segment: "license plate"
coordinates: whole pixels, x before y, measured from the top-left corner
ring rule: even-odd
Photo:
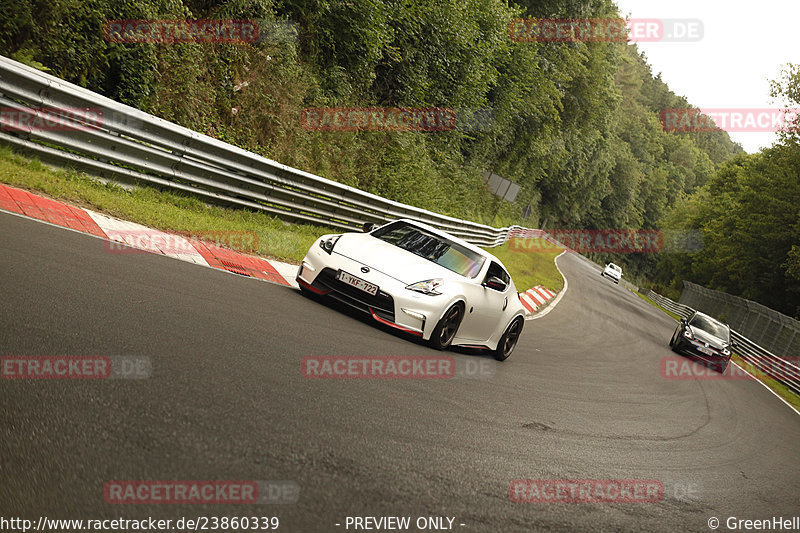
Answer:
[[[339,270],[336,277],[337,280],[361,290],[373,296],[377,294],[379,287],[362,279],[352,275],[344,271]]]
[[[697,349],[702,353],[709,355],[714,355],[715,353],[714,351],[709,348],[704,347],[702,346],[698,346]]]

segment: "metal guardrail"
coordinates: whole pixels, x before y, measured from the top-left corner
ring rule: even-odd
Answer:
[[[116,182],[147,184],[196,196],[208,202],[234,207],[260,210],[289,221],[324,225],[344,229],[360,228],[365,222],[382,223],[398,218],[409,218],[440,228],[475,244],[489,247],[501,244],[515,231],[526,230],[519,226],[497,228],[440,214],[383,198],[276,162],[117,102],[0,55],[0,105],[4,112],[0,141],[58,166],[69,166]],[[69,109],[92,109],[102,114],[101,122],[78,128],[19,128],[20,124],[10,124],[7,118],[17,111],[34,114],[41,118],[53,112],[68,125]]]
[[[683,318],[689,318],[696,311],[690,307],[680,304],[658,294],[651,290],[647,292],[647,297],[654,301],[669,311]]]
[[[731,338],[738,346],[733,350],[744,360],[753,365],[765,374],[787,386],[794,393],[800,395],[800,367],[796,364],[786,360],[776,355],[735,331],[731,329]],[[686,305],[675,302],[650,290],[646,295],[664,308],[683,318],[689,318],[696,310]]]
[[[753,301],[719,291],[710,289],[688,281],[684,281],[679,303],[693,307],[706,313],[718,317],[755,342],[774,353],[800,355],[800,322],[775,310]]]

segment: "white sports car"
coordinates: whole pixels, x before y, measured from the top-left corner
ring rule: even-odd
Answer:
[[[363,233],[348,233],[322,236],[311,247],[299,267],[297,281],[302,291],[332,297],[368,313],[378,322],[421,337],[439,350],[452,345],[493,350],[496,360],[505,360],[514,350],[524,325],[524,310],[512,279],[500,261],[491,254],[452,235],[415,221],[400,219],[375,229],[373,224],[365,224]]]
[[[604,269],[601,273],[601,276],[606,276],[612,279],[615,283],[619,284],[622,276],[622,269],[617,265],[613,263],[608,263]]]

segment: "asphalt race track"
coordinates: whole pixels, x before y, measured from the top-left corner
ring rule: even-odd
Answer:
[[[569,281],[568,292],[551,314],[527,323],[517,351],[503,364],[478,354],[449,352],[463,368],[482,362],[482,373],[439,380],[314,380],[300,375],[304,356],[443,355],[359,317],[305,297],[294,290],[155,255],[109,253],[102,240],[0,212],[0,355],[96,355],[148,357],[153,377],[139,380],[0,380],[0,513],[4,516],[94,519],[199,516],[279,516],[281,531],[345,531],[346,516],[455,516],[455,531],[709,531],[707,519],[734,517],[750,519],[800,516],[800,417],[754,380],[671,380],[661,377],[660,359],[673,356],[666,345],[675,323],[574,256],[564,255],[558,263]],[[301,488],[297,504],[268,505],[110,504],[104,498],[104,484],[111,480],[291,480]],[[514,503],[509,496],[509,484],[516,479],[641,479],[662,481],[665,495],[659,503]]]

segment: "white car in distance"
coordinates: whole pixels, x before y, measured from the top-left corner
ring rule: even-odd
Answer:
[[[622,269],[617,265],[613,263],[608,263],[605,267],[603,271],[601,272],[601,276],[606,276],[612,279],[615,283],[619,284],[622,276]]]
[[[491,350],[497,360],[505,360],[513,352],[523,328],[525,312],[513,281],[502,263],[493,255],[452,235],[416,221],[401,219],[376,228],[371,224],[365,224],[363,233],[355,232],[321,236],[311,247],[299,267],[297,278],[301,291],[307,294],[327,295],[369,314],[378,322],[420,337],[437,349],[459,346]]]

